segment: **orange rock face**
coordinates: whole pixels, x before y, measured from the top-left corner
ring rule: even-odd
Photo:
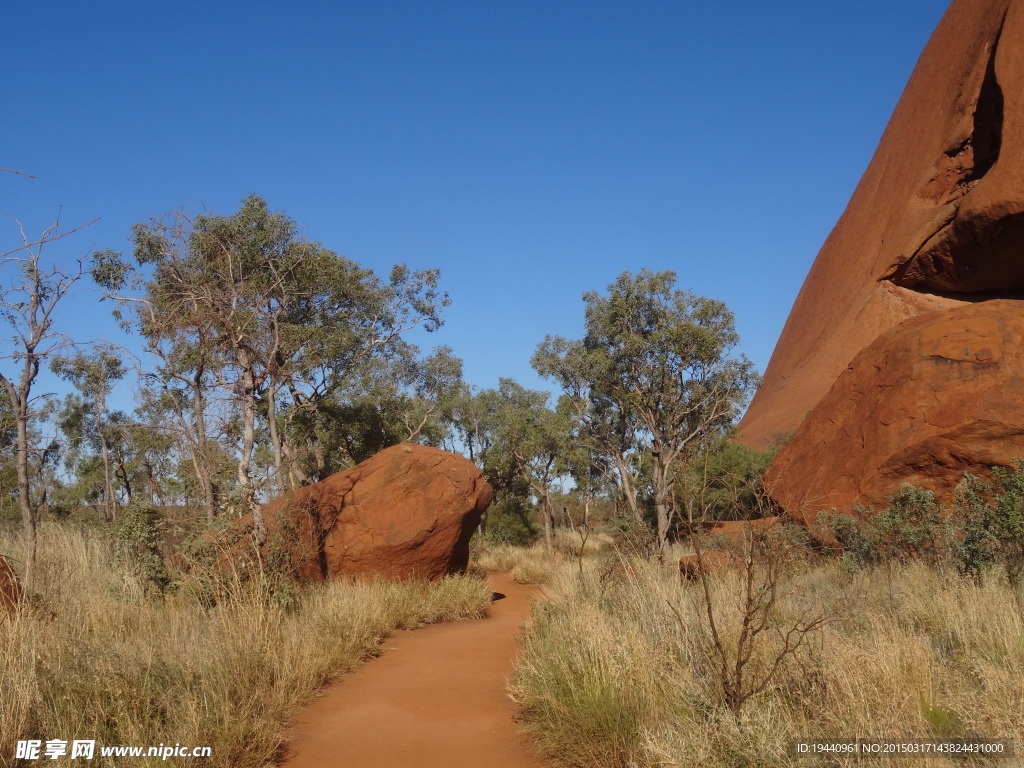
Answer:
[[[392,579],[434,579],[467,568],[469,556],[469,541],[492,497],[492,490],[477,468],[468,459],[437,449],[407,443],[386,449],[361,464],[271,502],[263,508],[269,534],[268,543],[283,542],[294,555],[300,580],[317,581],[340,576],[376,575]]]
[[[778,517],[767,517],[758,519],[739,521],[715,521],[707,531],[707,537],[713,544],[716,540],[727,541],[733,544],[742,543],[748,537],[752,535],[762,535],[773,528],[778,522]]]
[[[679,562],[679,567],[682,578],[689,580],[698,578],[703,566],[705,573],[709,574],[723,573],[731,570],[738,571],[743,568],[743,561],[731,552],[717,551],[704,552],[699,559],[696,554],[683,556]]]
[[[858,354],[774,460],[765,482],[788,514],[809,524],[821,509],[849,509],[854,503],[882,507],[903,483],[924,486],[946,501],[966,469],[976,473],[1024,454],[1024,358],[1019,347],[1024,336],[1024,315],[1018,301],[996,300],[919,315],[883,335]]]
[[[874,155],[845,212],[821,250],[794,305],[759,390],[740,426],[743,441],[759,446],[793,433],[770,471],[774,494],[788,512],[802,518],[816,508],[881,502],[904,482],[919,483],[941,492],[950,489],[963,469],[980,470],[1020,453],[1021,402],[1019,346],[1005,343],[1022,305],[1012,300],[1024,287],[1024,0],[954,0],[926,47]]]
[[[21,598],[21,587],[17,575],[6,560],[0,555],[0,620],[14,613],[17,605]]]

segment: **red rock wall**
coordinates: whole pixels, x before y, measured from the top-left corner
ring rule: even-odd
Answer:
[[[947,502],[964,471],[980,472],[1024,454],[1024,313],[1019,301],[994,300],[919,315],[882,336],[858,354],[775,459],[766,477],[766,486],[791,517],[810,524],[821,509],[848,509],[854,504],[882,507],[903,483],[929,488]]]
[[[881,504],[906,481],[934,489],[945,499],[966,468],[976,472],[1024,453],[1024,410],[1017,401],[1020,390],[1024,299],[1024,0],[954,0],[925,48],[875,153],[844,214],[820,251],[795,303],[759,390],[740,426],[742,440],[759,446],[793,433],[769,472],[774,494],[790,514],[803,518],[818,509],[862,503]]]
[[[900,322],[925,310],[957,306],[963,299],[911,290],[905,273],[895,283],[890,279],[921,250],[940,250],[931,242],[937,233],[954,234],[948,224],[955,219],[969,220],[980,210],[997,217],[1024,210],[1024,174],[1014,172],[1022,166],[1024,120],[1021,78],[1024,74],[1024,3],[1007,0],[955,0],[926,46],[865,173],[842,216],[819,253],[793,307],[767,369],[764,382],[741,423],[742,440],[757,446],[792,432],[829,389],[857,352]],[[983,147],[984,161],[976,171],[965,171],[978,146]],[[984,91],[987,107],[976,109]],[[1003,102],[1001,117],[997,108],[1000,94]]]

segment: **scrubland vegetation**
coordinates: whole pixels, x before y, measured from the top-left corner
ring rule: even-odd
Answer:
[[[759,383],[724,304],[676,288],[674,272],[624,272],[602,293],[587,291],[583,338],[546,337],[530,362],[561,394],[529,390],[507,377],[485,390],[462,381],[462,361],[445,345],[424,356],[408,332],[439,330],[448,301],[437,270],[396,265],[386,279],[298,233],[298,224],[253,195],[232,215],[174,213],[133,227],[131,257],[107,249],[60,265],[42,256],[62,235],[56,227],[0,256],[0,312],[12,327],[11,345],[0,352],[0,554],[13,561],[27,595],[13,619],[0,623],[0,761],[19,739],[92,738],[106,744],[188,743],[213,747],[213,766],[258,766],[276,758],[286,718],[326,680],[360,662],[394,628],[481,615],[491,595],[479,574],[425,584],[341,583],[299,589],[263,534],[260,502],[327,477],[403,440],[460,451],[481,470],[496,494],[473,546],[472,571],[510,570],[516,581],[545,584],[511,689],[527,723],[549,754],[570,767],[813,765],[785,751],[797,739],[921,737],[1019,738],[1024,728],[1024,466],[994,468],[988,479],[965,477],[952,510],[941,510],[925,489],[899,490],[886,510],[824,515],[816,532],[774,529],[734,545],[732,567],[698,569],[694,581],[680,578],[678,557],[718,545],[702,537],[706,522],[777,514],[758,479],[772,457],[729,442],[733,425]],[[57,305],[88,275],[101,290],[142,358],[135,360],[116,344],[82,345],[54,325]],[[226,570],[202,543],[243,512],[254,519],[253,556]],[[38,374],[48,368],[72,387],[62,399],[40,392]],[[133,383],[137,406],[129,412],[112,393]]]
[[[173,582],[165,592],[155,591],[145,571],[115,564],[115,542],[98,530],[75,530],[65,525],[44,525],[40,532],[39,591],[12,621],[0,622],[0,764],[10,764],[18,739],[94,739],[102,745],[155,745],[161,742],[212,746],[212,756],[204,764],[234,768],[268,765],[282,746],[287,719],[326,682],[372,655],[390,631],[422,624],[483,616],[492,594],[485,580],[471,576],[450,577],[438,583],[338,582],[297,589],[267,573],[227,573],[211,580],[211,573],[188,576],[171,572]],[[124,764],[126,759],[101,760],[98,751],[91,765]],[[20,543],[0,534],[0,551]],[[195,764],[195,759],[171,759],[166,764]]]
[[[1024,734],[1024,690],[1019,672],[1024,661],[1024,625],[1002,565],[976,576],[941,571],[916,558],[891,558],[882,563],[855,565],[837,555],[822,555],[785,544],[755,552],[747,584],[748,569],[709,573],[706,594],[701,580],[689,581],[649,560],[613,550],[549,569],[544,601],[536,606],[511,688],[532,733],[559,764],[571,766],[638,766],[854,765],[836,758],[798,759],[786,751],[797,740],[852,738],[1017,738]],[[736,662],[746,641],[751,649],[741,683],[754,692],[737,713],[729,704],[729,684],[736,684]],[[773,601],[762,632],[751,638],[750,591],[758,601]],[[938,766],[972,764],[971,760],[900,760],[904,765]],[[768,562],[782,567],[774,587],[765,581]],[[794,648],[792,631],[819,619]],[[717,648],[708,620],[712,615],[724,647]]]

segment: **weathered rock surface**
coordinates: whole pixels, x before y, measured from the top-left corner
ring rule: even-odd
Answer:
[[[1024,297],[1024,0],[954,0],[926,47],[872,159],[847,208],[821,250],[794,305],[757,394],[740,426],[743,441],[760,446],[794,432],[773,468],[774,492],[787,511],[878,500],[878,493],[894,493],[901,482],[921,482],[940,491],[954,484],[960,471],[1005,462],[1018,449],[1024,392],[1014,388],[1020,365],[1008,359],[1022,352],[1002,344],[1000,361],[986,362],[920,354],[926,344],[975,346],[975,340],[1005,334],[1024,304],[1009,299]],[[976,399],[999,396],[991,406]],[[1004,415],[992,420],[997,401]],[[871,384],[888,380],[888,389]]]
[[[14,613],[21,599],[22,593],[20,582],[15,572],[6,559],[0,556],[0,620]]]
[[[1018,301],[996,300],[918,315],[885,334],[861,351],[777,456],[766,477],[766,484],[790,516],[811,523],[820,509],[848,508],[855,503],[879,507],[905,483],[927,487],[946,500],[965,470],[977,472],[997,464],[1007,464],[1024,451],[1024,359],[1020,345],[1024,335],[1024,313]]]
[[[343,576],[375,575],[392,579],[434,579],[467,568],[469,556],[469,541],[492,497],[492,490],[472,461],[442,450],[411,444],[403,444],[386,449],[356,466],[273,501],[263,508],[271,545],[285,545],[292,554],[300,580],[316,581]]]
[[[699,578],[702,568],[706,575],[718,574],[729,571],[740,571],[743,567],[743,561],[731,552],[716,550],[705,552],[699,557],[695,554],[683,556],[679,562],[679,568],[682,578],[689,580]]]
[[[749,535],[763,535],[774,527],[780,520],[776,517],[766,517],[758,519],[737,521],[716,521],[708,528],[706,536],[711,543],[715,543],[716,539],[720,541],[727,541],[733,544],[742,544]]]

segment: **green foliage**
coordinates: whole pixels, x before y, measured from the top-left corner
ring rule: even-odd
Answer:
[[[485,538],[491,543],[518,546],[529,546],[536,541],[540,533],[533,520],[533,514],[529,505],[522,500],[514,497],[507,497],[489,506],[487,517]]]
[[[271,209],[263,198],[251,194],[232,215],[205,213],[191,218],[181,212],[133,226],[134,264],[111,250],[94,253],[92,276],[125,313],[159,363],[148,372],[150,415],[163,413],[178,441],[177,452],[192,459],[196,494],[212,518],[220,500],[233,494],[243,499],[258,523],[257,495],[315,481],[405,439],[436,445],[444,439],[455,391],[461,386],[461,361],[444,346],[425,358],[405,337],[413,328],[436,331],[449,297],[438,289],[439,272],[396,265],[385,278],[301,235],[294,220]],[[229,478],[220,473],[220,458],[226,453],[236,459],[235,470]],[[166,458],[149,453],[147,472]],[[146,483],[156,489],[151,472]]]
[[[948,515],[937,504],[931,491],[907,485],[894,497],[888,498],[889,506],[882,511],[858,510],[858,516],[823,514],[818,523],[832,533],[846,560],[854,566],[905,561],[916,559],[942,569],[951,561],[961,572],[979,580],[986,571],[997,565],[1002,567],[1024,611],[1024,459],[1016,458],[1010,468],[993,466],[991,483],[967,472],[956,489],[953,508]]]
[[[950,530],[946,517],[935,500],[932,491],[909,485],[903,487],[895,497],[888,497],[889,507],[877,514],[871,521],[875,537],[882,551],[883,558],[898,561],[920,559],[937,566],[947,556]]]
[[[834,509],[831,513],[823,513],[818,517],[817,526],[826,531],[830,531],[839,547],[844,561],[852,569],[881,562],[881,552],[871,527],[861,518],[846,514],[837,514]]]
[[[636,556],[646,559],[656,556],[658,552],[658,540],[654,529],[648,524],[631,517],[619,516],[609,521],[604,528],[611,537],[615,548],[620,553],[626,556]]]
[[[681,472],[676,485],[677,508],[692,514],[694,519],[721,520],[742,520],[765,516],[764,504],[765,496],[762,490],[762,478],[777,449],[757,450],[723,437],[702,450]]]
[[[842,552],[844,560],[851,566],[858,567],[866,565],[921,560],[941,569],[951,559],[954,543],[957,539],[956,525],[936,502],[931,491],[915,486],[905,485],[896,496],[886,498],[890,505],[881,511],[857,507],[855,515],[823,513],[817,523],[827,532],[832,533]]]
[[[111,533],[114,540],[113,557],[115,566],[124,570],[138,581],[144,592],[164,593],[170,583],[170,577],[166,567],[161,549],[160,514],[155,508],[141,503],[133,502],[122,509]]]
[[[1018,595],[1018,601],[1024,603],[1021,593],[1024,586],[1024,459],[1016,458],[1011,468],[992,467],[993,484],[967,473],[956,489],[956,509],[963,526],[963,535],[958,546],[959,564],[962,571],[977,577],[985,570],[998,563],[1004,566],[1009,580]]]
[[[206,525],[195,535],[182,542],[175,556],[180,570],[177,586],[183,592],[191,596],[206,609],[250,599],[256,594],[272,608],[291,609],[299,596],[295,578],[296,528],[286,522],[261,546],[256,545],[252,525],[225,515]]]
[[[567,395],[580,424],[579,435],[589,453],[600,458],[603,473],[612,480],[634,517],[641,520],[640,497],[646,490],[656,509],[660,550],[665,555],[674,509],[676,479],[700,448],[727,431],[760,380],[750,360],[733,352],[739,341],[732,314],[723,303],[675,288],[676,274],[670,271],[657,273],[645,269],[636,275],[624,271],[608,288],[607,295],[585,292],[585,337],[575,340],[549,336],[538,348],[531,362],[540,375],[556,380]]]

